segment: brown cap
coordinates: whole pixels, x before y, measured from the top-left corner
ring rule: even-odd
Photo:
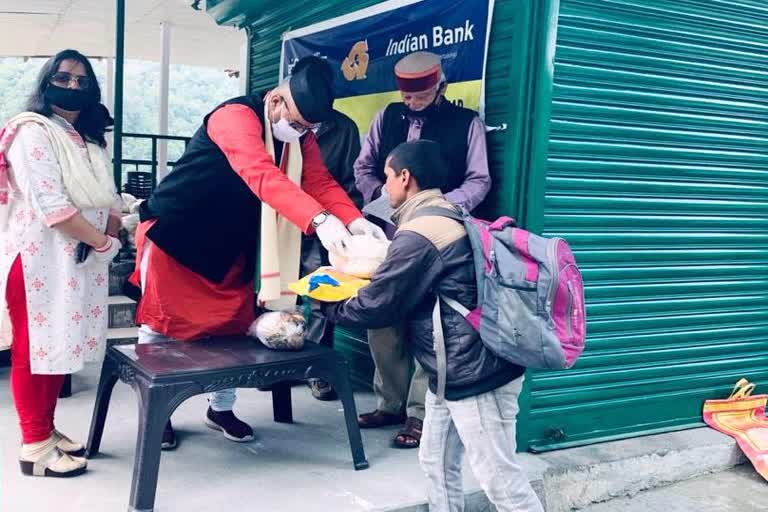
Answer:
[[[428,90],[435,86],[440,82],[442,74],[442,70],[440,57],[434,53],[421,51],[410,54],[398,61],[395,67],[395,73],[397,85],[400,91],[405,92],[419,92]]]

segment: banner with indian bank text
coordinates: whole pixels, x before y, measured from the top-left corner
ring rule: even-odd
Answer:
[[[394,65],[404,56],[417,51],[428,51],[440,55],[448,84],[447,98],[460,105],[478,111],[483,118],[485,65],[494,0],[391,0],[350,14],[284,33],[280,69],[281,78],[288,77],[296,60],[309,55],[315,55],[328,60],[335,72],[336,109],[342,111],[355,121],[362,135],[366,133],[375,114],[392,102],[401,101],[394,77]]]

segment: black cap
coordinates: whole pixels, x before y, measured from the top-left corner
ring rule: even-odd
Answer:
[[[303,118],[310,123],[317,123],[325,121],[331,117],[334,99],[332,76],[328,72],[330,66],[317,57],[312,57],[310,62],[302,63],[305,59],[311,59],[307,57],[297,63],[289,79],[289,88],[294,101]]]
[[[316,65],[318,69],[322,72],[328,81],[333,85],[334,77],[333,69],[327,60],[314,55],[311,55],[300,58],[293,66],[291,72],[293,74],[297,73],[308,66],[312,65]]]

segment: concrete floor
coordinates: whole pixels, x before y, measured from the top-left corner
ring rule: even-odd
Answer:
[[[293,387],[295,424],[289,425],[272,423],[271,395],[250,389],[240,390],[236,412],[254,427],[258,439],[248,444],[234,444],[204,426],[202,418],[207,405],[203,396],[191,399],[178,409],[173,417],[181,443],[177,451],[163,453],[155,512],[295,512],[367,512],[371,511],[426,512],[426,480],[418,465],[416,450],[399,450],[389,447],[396,428],[361,431],[371,469],[354,472],[339,402],[317,402],[305,387]],[[115,389],[100,456],[90,462],[88,474],[69,480],[22,477],[17,462],[19,439],[17,420],[8,388],[9,368],[0,368],[0,512],[33,512],[53,510],[64,512],[124,512],[127,508],[133,466],[137,411],[133,390],[120,382]],[[674,478],[665,472],[680,451],[679,459],[699,471],[704,458],[721,454],[713,468],[732,467],[735,448],[730,440],[723,446],[721,435],[705,429],[620,441],[539,455],[519,454],[536,490],[549,489],[546,500],[551,510],[564,510],[561,497],[582,493],[592,496],[593,487],[611,489],[619,495],[634,488],[645,488],[644,479],[663,482]],[[735,470],[706,476],[582,509],[589,512],[754,512],[768,510],[768,484],[755,475],[750,465]],[[95,367],[73,377],[74,396],[59,402],[57,426],[72,437],[86,440],[97,382]],[[488,511],[490,507],[465,465],[466,512]],[[662,463],[643,476],[609,478],[602,474],[620,466],[631,472],[645,468],[644,461],[658,458]],[[371,393],[357,393],[358,413],[375,408]],[[679,438],[693,439],[693,452]]]
[[[295,424],[288,425],[271,422],[271,395],[250,389],[240,390],[236,412],[254,427],[258,439],[248,444],[231,443],[206,427],[201,421],[207,405],[203,396],[190,399],[177,410],[173,418],[180,437],[180,447],[162,455],[155,512],[219,512],[244,511],[287,512],[311,510],[315,512],[344,512],[396,510],[422,510],[426,499],[426,481],[418,465],[416,451],[391,449],[389,444],[397,429],[362,430],[370,470],[354,471],[339,402],[320,402],[313,399],[306,387],[295,387],[293,391]],[[116,386],[102,444],[102,453],[90,462],[88,474],[69,480],[22,477],[17,462],[19,439],[17,421],[8,386],[9,368],[0,368],[0,512],[10,512],[58,510],[64,512],[109,512],[126,510],[132,472],[137,418],[137,408],[132,389],[121,383]],[[73,377],[73,397],[59,401],[57,427],[72,437],[84,441],[87,436],[97,380],[96,370],[92,368]],[[358,393],[356,397],[359,412],[373,410],[375,401],[370,393]],[[465,472],[467,491],[478,490],[468,468]]]
[[[631,498],[619,499],[583,508],[581,512],[734,512],[755,512],[768,510],[768,483],[757,474],[749,463],[729,471],[704,476],[669,486],[641,493]]]

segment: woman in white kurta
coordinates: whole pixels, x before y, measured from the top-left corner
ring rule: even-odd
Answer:
[[[65,375],[82,369],[85,362],[100,360],[103,355],[107,325],[108,264],[121,247],[115,236],[119,222],[119,199],[112,181],[104,136],[108,118],[100,104],[100,93],[94,73],[86,58],[77,52],[68,50],[52,58],[43,68],[37,90],[30,100],[30,111],[15,117],[6,125],[0,138],[0,290],[5,306],[0,309],[0,325],[10,325],[12,329],[0,329],[0,344],[11,342],[11,387],[22,430],[21,470],[26,474],[41,476],[72,476],[82,473],[86,467],[83,445],[73,441],[55,429],[53,420],[56,402]],[[83,262],[75,261],[81,242],[91,249]]]

